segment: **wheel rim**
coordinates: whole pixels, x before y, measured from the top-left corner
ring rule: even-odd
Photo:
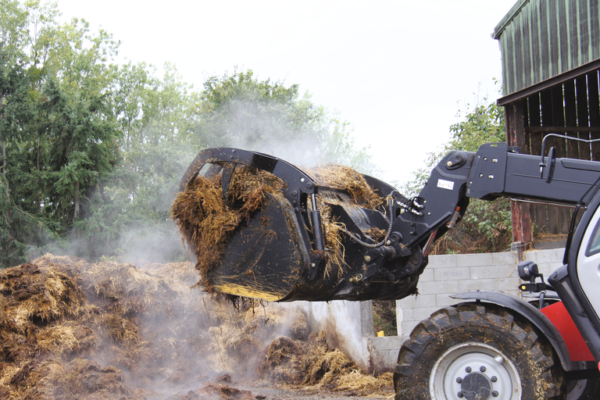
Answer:
[[[575,400],[579,399],[584,392],[586,388],[588,381],[586,380],[580,380],[578,381],[572,382],[568,382],[567,385],[567,400]]]
[[[486,399],[501,400],[521,400],[521,383],[519,375],[513,363],[502,353],[494,347],[480,343],[465,343],[449,349],[438,359],[433,368],[430,377],[430,393],[433,400],[482,400]]]
[[[588,382],[587,380],[579,380],[575,381],[567,381],[567,400],[578,400],[582,396],[586,389]],[[587,367],[586,362],[575,362],[574,365],[580,369],[586,369]]]

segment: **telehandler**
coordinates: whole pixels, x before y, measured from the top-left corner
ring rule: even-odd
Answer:
[[[475,400],[600,399],[600,162],[555,157],[554,147],[545,156],[546,137],[558,136],[562,140],[586,140],[551,134],[544,138],[541,156],[520,154],[518,148],[502,143],[482,145],[477,152],[451,151],[434,168],[427,183],[418,196],[408,199],[388,184],[364,174],[365,181],[386,201],[376,210],[356,206],[346,191],[318,185],[311,176],[288,162],[265,154],[230,148],[213,148],[200,152],[181,180],[180,191],[184,190],[199,175],[220,177],[224,201],[236,167],[244,165],[271,173],[286,183],[281,196],[267,195],[267,202],[228,242],[219,265],[208,272],[215,291],[276,301],[383,300],[401,299],[417,292],[419,276],[427,265],[431,245],[462,219],[471,198],[486,200],[508,197],[515,201],[555,204],[574,208],[562,267],[551,273],[546,283],[534,263],[527,261],[518,264],[524,297],[489,291],[472,291],[452,296],[464,302],[437,311],[415,328],[400,350],[393,380],[397,399]],[[327,251],[318,200],[324,198],[337,222],[343,224],[344,270],[339,274],[326,273]],[[378,241],[369,234],[374,227],[386,234]]]

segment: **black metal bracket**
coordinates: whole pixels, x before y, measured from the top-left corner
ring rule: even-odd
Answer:
[[[577,370],[569,371],[565,371],[565,379],[569,381],[577,380],[600,379],[600,371],[596,368],[589,369]]]
[[[490,143],[481,146],[475,156],[472,169],[469,174],[469,179],[467,196],[471,198],[486,198],[489,194],[502,193],[505,187],[507,162],[508,147],[506,143]]]
[[[554,291],[554,289],[551,285],[541,282],[538,282],[534,283],[528,283],[519,285],[519,289],[522,291],[534,292],[537,293],[542,292],[547,290],[551,290]]]
[[[555,163],[555,148],[551,147],[547,158],[544,163],[544,157],[542,154],[542,162],[540,162],[540,178],[545,179],[547,183],[550,183],[553,175]]]
[[[228,201],[228,195],[229,185],[234,172],[236,167],[236,163],[227,163],[223,165],[221,183],[222,181],[222,195],[223,203],[227,206],[229,206]]]
[[[541,176],[543,179],[544,169],[551,166],[550,162],[545,160],[545,154],[546,142],[547,138],[552,137],[557,137],[566,140],[571,140],[586,143],[590,143],[600,142],[600,139],[585,139],[552,133],[545,135],[542,141],[542,148],[541,155],[540,170]],[[548,157],[552,160],[554,157],[554,148],[552,147],[549,153]],[[550,179],[551,174],[549,172],[547,179]]]

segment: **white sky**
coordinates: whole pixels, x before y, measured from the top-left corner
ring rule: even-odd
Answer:
[[[106,0],[100,1],[58,0],[64,18],[78,17],[86,19],[94,31],[100,26],[122,42],[120,55],[135,62],[144,61],[160,67],[167,61],[174,63],[185,80],[199,90],[207,77],[233,71],[235,66],[252,69],[260,79],[284,80],[286,84],[299,84],[301,92],[311,92],[313,102],[338,113],[353,126],[357,145],[370,146],[373,161],[382,169],[381,180],[405,182],[410,177],[410,173],[423,165],[427,153],[437,150],[449,137],[449,126],[457,121],[457,111],[486,97],[493,101],[499,96],[492,78],[501,78],[499,42],[490,38],[494,28],[517,0],[420,0],[372,1],[306,0],[302,1],[238,0],[198,1],[174,0]]]

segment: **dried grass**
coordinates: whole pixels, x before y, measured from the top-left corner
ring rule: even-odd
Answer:
[[[355,204],[364,208],[375,209],[383,203],[383,199],[369,186],[364,178],[360,173],[349,167],[335,164],[328,164],[308,170],[308,173],[314,178],[318,185],[331,187],[337,189],[347,192],[352,198]]]
[[[63,324],[50,326],[50,327],[40,329],[37,335],[37,343],[39,348],[43,350],[59,357],[62,359],[75,352],[79,353],[83,353],[86,349],[90,349],[96,347],[96,340],[90,328],[84,325],[78,325],[73,321],[68,321]]]
[[[191,263],[153,264],[141,269],[133,265],[106,262],[91,264],[77,258],[46,255],[30,263],[0,271],[0,399],[138,399],[163,396],[158,391],[168,388],[174,390],[227,373],[239,379],[254,377],[258,365],[264,379],[275,384],[333,389],[338,385],[349,387],[344,375],[357,376],[356,367],[338,350],[328,350],[323,334],[309,336],[306,318],[302,313],[290,311],[271,303],[238,300],[235,309],[226,296],[207,295],[198,290],[190,290],[197,276]],[[246,394],[221,385],[225,390],[218,395],[227,398],[245,398]],[[205,387],[191,392],[200,398],[217,395]],[[369,378],[364,378],[364,386],[370,390],[377,385]]]
[[[238,167],[235,172],[230,182],[228,193],[228,200],[234,207],[226,207],[222,199],[223,194],[220,175],[210,178],[199,176],[189,185],[185,191],[178,194],[171,207],[171,215],[176,222],[184,238],[195,252],[198,260],[195,268],[200,272],[201,278],[199,284],[209,291],[213,288],[207,277],[208,272],[221,261],[224,247],[231,234],[257,210],[261,208],[265,199],[265,193],[269,193],[279,196],[284,184],[280,179],[267,172],[246,167]]]
[[[25,334],[31,329],[32,320],[48,323],[66,316],[77,316],[88,311],[83,302],[84,293],[69,276],[58,270],[43,270],[32,264],[24,264],[16,269],[6,269],[0,276],[0,293],[4,294],[3,311],[0,315],[0,325],[11,325],[16,331]]]
[[[380,394],[384,391],[388,393],[392,382],[392,373],[385,373],[378,377],[364,374],[355,363],[350,360],[338,349],[328,349],[325,337],[325,332],[321,331],[317,334],[312,334],[307,342],[292,339],[288,337],[280,337],[273,341],[266,351],[258,370],[262,379],[268,380],[287,388],[298,388],[298,387],[323,390],[360,392],[364,394]]]
[[[0,387],[2,399],[41,398],[81,398],[93,393],[94,398],[110,399],[122,394],[127,398],[137,398],[135,393],[125,386],[120,368],[112,367],[103,368],[89,360],[94,359],[107,364],[114,364],[134,374],[160,376],[161,363],[156,361],[164,356],[162,349],[156,351],[155,343],[162,343],[157,336],[178,336],[168,325],[153,329],[139,323],[146,313],[152,315],[147,319],[174,320],[181,326],[181,318],[197,312],[193,307],[190,286],[194,283],[195,275],[190,263],[181,263],[162,265],[150,271],[141,270],[130,264],[108,263],[91,264],[73,257],[57,257],[46,255],[31,263],[0,271]],[[193,355],[186,353],[182,363],[187,363]],[[89,383],[85,388],[80,385],[82,379]],[[153,335],[144,329],[156,331]],[[169,364],[170,360],[163,360],[163,364]],[[97,385],[88,382],[99,380]]]
[[[387,388],[393,385],[393,374],[390,372],[384,373],[377,377],[370,375],[366,375],[358,370],[353,370],[349,373],[338,377],[336,381],[336,391],[358,391],[375,390]]]
[[[338,349],[328,351],[326,347],[319,347],[311,354],[309,354],[308,358],[304,361],[306,368],[305,384],[311,386],[318,388],[330,385],[340,376],[356,371],[358,368],[355,363],[349,360],[345,354]]]

